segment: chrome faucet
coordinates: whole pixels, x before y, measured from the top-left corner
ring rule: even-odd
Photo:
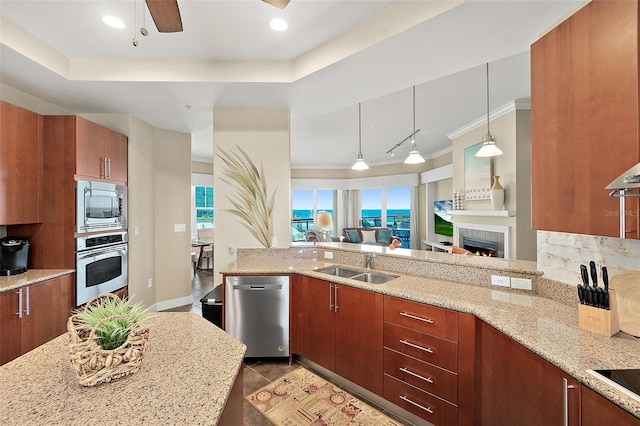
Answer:
[[[366,252],[366,269],[368,270],[373,269],[374,265],[374,260],[376,256],[377,255],[373,252]]]

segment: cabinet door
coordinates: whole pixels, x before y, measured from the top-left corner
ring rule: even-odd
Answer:
[[[18,314],[19,306],[19,290],[11,290],[0,294],[0,365],[4,364],[16,358],[21,355],[20,340],[20,319]]]
[[[586,386],[582,386],[581,393],[582,426],[622,425],[631,426],[636,426],[640,425],[640,421],[619,407],[604,398]]]
[[[0,118],[0,224],[12,224],[35,223],[40,222],[40,214],[42,191],[43,159],[43,134],[42,117],[38,114],[5,102],[1,102]]]
[[[334,289],[328,282],[303,276],[296,284],[295,298],[297,346],[298,354],[330,370],[335,372],[335,315],[333,311]]]
[[[479,370],[481,385],[477,406],[480,411],[480,425],[557,425],[564,424],[564,379],[567,379],[567,385],[574,387],[567,390],[568,425],[580,425],[580,390],[579,383],[539,357],[487,324],[481,323],[481,366]]]
[[[105,145],[105,156],[107,159],[107,179],[114,180],[123,182],[127,182],[127,160],[128,156],[127,149],[128,141],[127,137],[116,132],[108,130],[106,130]]]
[[[355,288],[334,284],[335,288],[336,318],[335,345],[336,349],[335,358],[335,373],[379,395],[383,396],[383,340],[382,335],[383,313],[383,295]]]
[[[104,149],[105,145],[106,129],[103,127],[80,117],[76,117],[76,174],[96,178],[103,178],[105,170],[105,153]]]
[[[592,1],[531,46],[531,65],[532,207],[532,225],[533,229],[615,237],[619,237],[619,200],[610,196],[604,188],[620,174],[640,161],[640,146],[638,139],[638,2],[622,1]],[[627,238],[638,238],[637,199],[627,198]]]

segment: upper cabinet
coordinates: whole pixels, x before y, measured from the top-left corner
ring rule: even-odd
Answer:
[[[79,117],[76,117],[76,174],[90,178],[103,179],[127,183],[127,137]]]
[[[41,186],[43,175],[43,118],[38,114],[5,102],[1,102],[0,126],[0,225],[31,223],[40,223],[40,212],[42,201],[42,193]]]
[[[622,173],[640,161],[638,89],[639,70],[638,63],[638,2],[620,0],[593,0],[531,46],[532,196],[532,228],[542,230],[615,237],[620,237],[620,204],[618,198],[610,197],[605,187]],[[626,198],[626,238],[638,238],[638,198]]]

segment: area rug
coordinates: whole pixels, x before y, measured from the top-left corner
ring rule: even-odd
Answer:
[[[247,401],[272,423],[277,426],[320,425],[329,425],[333,426],[350,425],[375,426],[400,426],[402,425],[341,389],[329,383],[305,368],[302,367],[274,381],[246,397]]]

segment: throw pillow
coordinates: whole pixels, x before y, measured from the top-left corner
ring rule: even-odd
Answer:
[[[375,235],[376,231],[374,230],[367,231],[363,230],[362,233],[362,243],[365,244],[374,244],[376,243],[376,239]]]
[[[347,236],[349,239],[351,243],[361,243],[360,235],[356,229],[347,229],[346,232]]]
[[[377,242],[379,243],[390,244],[391,236],[391,232],[393,232],[389,229],[382,229],[378,231]]]

